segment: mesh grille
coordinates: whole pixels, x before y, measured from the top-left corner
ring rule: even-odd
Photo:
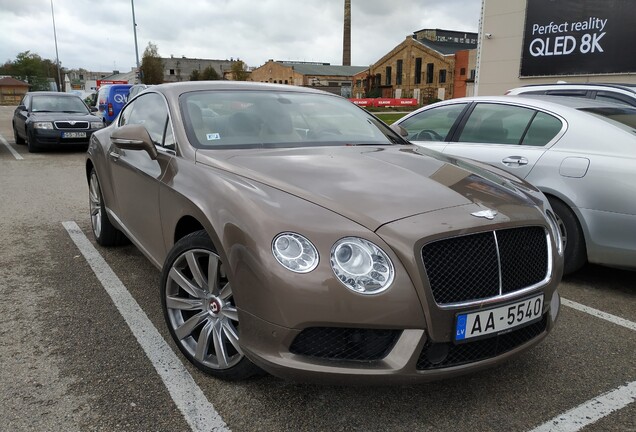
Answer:
[[[368,361],[383,359],[394,346],[401,332],[400,330],[362,329],[346,328],[314,327],[303,330],[294,340],[290,348],[291,353],[326,359]]]
[[[57,129],[88,129],[89,127],[89,122],[85,121],[77,121],[73,123],[72,123],[68,121],[57,121],[56,120],[55,125]]]
[[[545,231],[543,227],[523,227],[456,237],[429,243],[422,248],[422,256],[425,269],[435,301],[439,304],[453,303],[480,300],[515,291],[539,283],[546,277],[548,270],[548,252]],[[500,269],[501,271],[501,294],[500,291]]]
[[[548,271],[548,254],[545,231],[540,227],[529,227],[522,229],[512,229],[497,231],[497,238],[501,260],[502,276],[502,293],[509,293],[537,283],[544,279]]]
[[[543,318],[537,322],[511,332],[489,338],[457,345],[451,343],[445,344],[436,344],[426,343],[420,355],[416,366],[418,370],[436,369],[454,366],[478,361],[494,357],[514,349],[533,339],[541,334],[545,331],[547,324],[547,314],[544,314]],[[436,358],[441,348],[448,351],[448,353],[443,360],[432,362],[429,358]],[[436,352],[432,355],[429,355],[429,350],[431,353]]]

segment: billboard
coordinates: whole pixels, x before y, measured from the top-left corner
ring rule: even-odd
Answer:
[[[636,2],[632,0],[527,0],[526,16],[520,73],[520,77],[553,76],[557,75],[610,74],[636,72],[636,58],[633,45],[636,41],[636,27],[634,17]]]

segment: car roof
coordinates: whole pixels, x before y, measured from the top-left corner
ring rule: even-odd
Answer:
[[[532,105],[546,109],[557,109],[563,106],[576,109],[587,108],[614,107],[620,106],[625,108],[625,105],[617,104],[603,100],[602,101],[588,98],[578,98],[565,96],[533,95],[522,94],[520,95],[491,96],[479,96],[451,99],[439,103],[468,102],[487,102],[516,103],[526,105]]]
[[[51,96],[72,97],[80,97],[76,94],[72,93],[59,92],[51,91],[32,91],[34,92],[29,92],[26,94],[33,96],[37,96],[44,95]]]
[[[613,88],[625,90],[636,93],[636,83],[603,83],[592,82],[588,83],[558,83],[536,84],[531,84],[525,85],[521,87],[517,87],[516,89],[535,88],[557,89],[558,88],[573,88],[577,87],[584,88],[592,88],[596,87],[609,88]]]
[[[218,81],[194,81],[158,84],[152,87],[153,91],[157,91],[172,96],[177,96],[183,93],[198,91],[215,90],[257,91],[272,91],[301,93],[324,94],[332,96],[338,96],[327,92],[310,88],[290,85],[240,81],[228,81],[220,80]]]

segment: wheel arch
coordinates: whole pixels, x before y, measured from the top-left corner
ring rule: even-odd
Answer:
[[[207,231],[202,223],[196,218],[190,215],[183,215],[178,221],[174,229],[173,238],[173,244],[177,243],[179,240],[187,235],[197,231],[203,230]]]

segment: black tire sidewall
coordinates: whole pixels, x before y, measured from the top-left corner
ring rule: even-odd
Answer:
[[[563,222],[567,236],[567,240],[564,255],[564,275],[573,273],[581,268],[587,262],[587,255],[584,236],[580,224],[576,216],[565,203],[555,198],[550,197],[549,200],[552,208],[557,216]]]

